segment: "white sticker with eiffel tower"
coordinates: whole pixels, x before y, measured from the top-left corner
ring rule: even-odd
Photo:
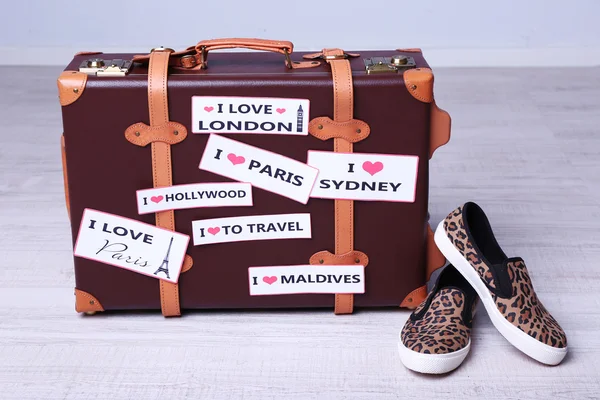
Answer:
[[[75,256],[96,261],[174,283],[178,280],[190,238],[186,235],[127,218],[91,209],[85,209],[74,249]]]
[[[196,134],[222,133],[297,135],[308,135],[309,109],[310,103],[309,99],[279,98],[233,97],[222,96],[193,96],[192,101],[192,132]]]

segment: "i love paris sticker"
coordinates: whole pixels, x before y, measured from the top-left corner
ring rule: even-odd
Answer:
[[[303,294],[316,293],[361,294],[365,292],[364,266],[360,265],[295,265],[291,266],[252,267],[248,268],[249,285],[250,296],[265,295]]]
[[[235,97],[193,96],[192,101],[192,132],[197,134],[218,133],[263,134],[296,135],[308,135],[309,99]]]
[[[180,274],[189,240],[189,236],[130,219],[90,209],[85,208],[74,250],[74,255],[114,266],[152,277],[176,283]]]
[[[317,177],[318,170],[299,161],[218,135],[212,134],[209,138],[198,168],[242,182],[247,182],[254,186],[294,200],[303,204],[307,203],[313,186]]]
[[[419,156],[364,153],[339,153],[320,151],[308,151],[308,157],[307,164],[319,170],[317,181],[312,189],[311,196],[316,198],[402,202],[415,202]]]

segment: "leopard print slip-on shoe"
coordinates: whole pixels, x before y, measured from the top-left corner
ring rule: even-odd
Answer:
[[[567,354],[567,340],[564,331],[539,300],[535,292],[524,262],[521,258],[508,258],[497,243],[489,222],[484,212],[477,204],[469,202],[453,211],[438,226],[435,233],[435,243],[444,255],[477,291],[495,327],[510,343],[529,356],[542,363],[550,365],[558,365]]]
[[[467,356],[470,349],[471,322],[478,299],[475,291],[457,270],[450,265],[441,272],[437,281],[427,298],[412,313],[400,333],[399,352],[402,363],[408,368],[417,372],[433,374],[440,374],[449,372],[457,368]]]

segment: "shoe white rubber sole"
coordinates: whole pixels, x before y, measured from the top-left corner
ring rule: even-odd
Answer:
[[[563,360],[567,353],[567,348],[556,348],[545,344],[528,335],[507,320],[497,308],[490,292],[479,276],[477,272],[455,247],[448,237],[443,226],[443,221],[441,221],[435,232],[434,238],[436,245],[449,262],[458,270],[476,291],[480,298],[493,324],[496,328],[511,344],[524,353],[534,359],[542,363],[550,365],[557,365]]]
[[[455,352],[444,354],[425,354],[414,351],[406,347],[400,339],[398,346],[400,358],[405,367],[416,372],[428,374],[442,374],[450,372],[460,366],[470,351],[471,340],[470,339],[466,347]]]

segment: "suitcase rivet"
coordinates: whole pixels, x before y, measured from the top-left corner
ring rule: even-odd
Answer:
[[[320,264],[323,264],[324,262],[323,258],[322,260],[321,258],[319,261]]]
[[[79,89],[77,88],[73,88],[73,92],[76,93],[78,93]]]
[[[316,61],[312,61],[314,62],[311,62],[311,64],[315,65],[320,63]]]
[[[90,300],[89,303],[90,305],[94,305],[95,303],[95,301],[94,300]]]
[[[353,261],[355,261],[355,263],[360,263],[360,259],[357,258]]]
[[[410,304],[413,300],[412,298],[408,298],[407,300]]]
[[[173,133],[174,135],[178,135],[179,133],[176,129]]]
[[[417,85],[413,85],[415,84],[411,85],[411,89],[414,90],[418,89],[417,88]]]
[[[317,128],[319,129],[323,129],[323,125],[319,124]]]
[[[135,136],[139,137],[140,136],[140,132],[138,131],[136,131],[135,134]]]
[[[361,133],[361,129],[357,129],[356,132],[356,133],[360,134]]]

